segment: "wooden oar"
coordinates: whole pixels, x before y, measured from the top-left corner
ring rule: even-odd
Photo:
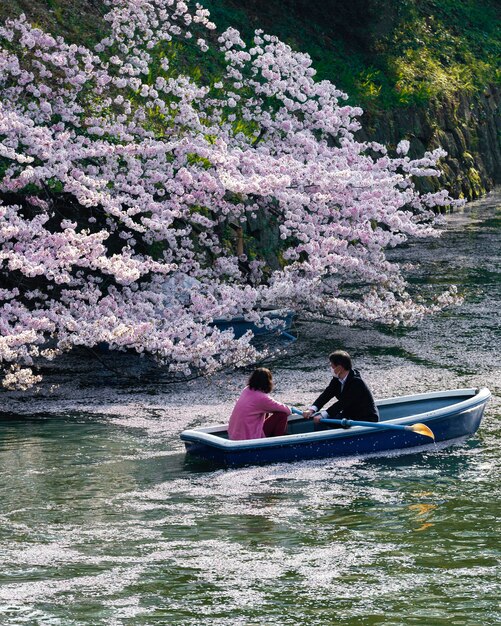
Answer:
[[[373,422],[353,420],[328,418],[321,418],[319,423],[339,425],[346,428],[354,426],[362,426],[380,429],[384,429],[405,430],[414,432],[423,436],[429,437],[434,440],[435,438],[434,434],[430,428],[424,424],[420,423],[409,425],[388,424],[387,422]],[[302,411],[295,407],[291,407],[291,413],[302,415]]]

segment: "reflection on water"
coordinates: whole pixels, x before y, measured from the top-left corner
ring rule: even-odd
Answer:
[[[489,386],[494,395],[478,435],[447,450],[431,445],[425,453],[377,458],[348,458],[226,470],[186,459],[178,435],[183,428],[222,421],[246,375],[224,376],[208,384],[198,381],[185,388],[142,395],[138,389],[102,390],[78,388],[27,401],[6,393],[0,425],[0,537],[2,556],[0,579],[0,623],[4,625],[111,626],[171,625],[367,624],[436,626],[455,624],[474,626],[500,623],[499,531],[500,339],[499,323],[501,226],[499,207],[489,204],[451,217],[444,239],[394,252],[407,261],[419,261],[412,275],[415,281],[460,282],[466,297],[465,306],[424,321],[419,327],[393,332],[383,328],[303,327],[293,357],[276,366],[277,398],[306,405],[326,381],[325,356],[334,345],[350,350],[378,396],[455,387]]]

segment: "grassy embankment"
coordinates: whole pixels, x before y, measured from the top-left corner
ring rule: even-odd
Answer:
[[[351,96],[351,102],[370,110],[426,104],[432,99],[452,96],[458,91],[473,93],[482,90],[490,83],[501,84],[501,6],[497,0],[354,0],[347,4],[340,0],[267,0],[207,0],[203,3],[209,8],[219,29],[232,25],[249,38],[256,27],[277,35],[296,49],[308,52],[312,57],[320,79],[329,79]],[[91,45],[107,30],[101,18],[105,10],[103,2],[96,0],[4,0],[0,5],[0,19],[24,12],[32,22],[71,41]],[[202,76],[217,73],[218,57],[206,56],[201,67],[199,59],[185,58],[181,61],[191,72]],[[173,47],[171,53],[183,57],[183,51],[178,47]]]

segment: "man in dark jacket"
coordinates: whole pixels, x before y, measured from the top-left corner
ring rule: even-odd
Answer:
[[[317,425],[321,417],[328,418],[357,420],[379,422],[379,415],[373,395],[358,371],[352,368],[351,358],[347,352],[339,350],[328,355],[333,374],[333,378],[327,387],[308,410],[302,414],[306,417],[310,417],[315,413],[321,413],[313,418]],[[338,400],[326,410],[321,410],[323,406],[333,398]]]

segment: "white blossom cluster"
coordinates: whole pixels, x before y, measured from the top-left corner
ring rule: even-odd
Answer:
[[[0,27],[0,354],[5,386],[27,388],[39,380],[31,370],[35,358],[51,359],[74,346],[94,346],[104,341],[112,348],[152,353],[174,372],[213,371],[222,366],[247,362],[257,357],[250,333],[239,339],[214,327],[212,320],[240,315],[261,322],[266,307],[286,307],[298,312],[337,317],[342,321],[371,320],[409,323],[425,313],[457,300],[454,291],[441,295],[435,304],[416,303],[409,295],[399,266],[387,259],[384,251],[413,237],[437,236],[432,208],[455,203],[446,192],[420,195],[414,188],[413,177],[436,175],[440,149],[412,161],[407,155],[410,143],[402,140],[392,158],[384,146],[359,142],[354,137],[362,110],[342,104],[347,97],[328,81],[317,82],[310,58],[258,30],[249,47],[234,28],[215,36],[208,11],[197,3],[177,0],[111,0],[107,19],[111,32],[94,50],[71,44],[31,26],[23,16]],[[195,80],[178,69],[167,52],[173,42],[200,55],[212,48],[224,61],[220,75]],[[254,243],[251,225],[259,214],[278,228],[280,268],[270,267]],[[238,231],[244,234],[244,254],[235,243]]]

